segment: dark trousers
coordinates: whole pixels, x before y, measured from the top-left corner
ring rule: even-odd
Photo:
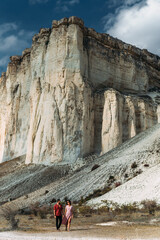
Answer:
[[[62,222],[62,216],[56,216],[56,225],[57,231],[60,227]]]

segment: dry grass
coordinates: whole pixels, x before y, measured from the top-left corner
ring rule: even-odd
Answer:
[[[7,220],[8,224],[11,228],[13,230],[19,229],[18,228],[19,220],[20,219],[16,218],[17,213],[18,215],[17,211],[12,210],[10,207],[4,207],[2,210],[2,216],[5,217],[3,218]]]

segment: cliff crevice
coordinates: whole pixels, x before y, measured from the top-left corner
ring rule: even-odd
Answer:
[[[6,73],[2,73],[0,80],[0,99],[1,103],[0,110],[0,162],[13,159],[19,156],[26,155],[26,163],[36,163],[51,164],[59,162],[65,162],[70,163],[75,162],[77,158],[86,156],[93,153],[102,154],[114,148],[130,138],[156,124],[160,120],[159,113],[160,63],[160,58],[146,50],[142,50],[125,43],[106,34],[97,33],[94,29],[86,28],[83,21],[77,17],[63,18],[59,21],[52,21],[52,28],[42,28],[33,38],[31,47],[24,50],[21,56],[12,56],[8,65]]]

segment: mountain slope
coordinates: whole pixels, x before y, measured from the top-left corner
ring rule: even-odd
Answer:
[[[28,194],[28,198],[22,196],[11,202],[6,204],[16,208],[23,208],[28,206],[32,203],[38,201],[42,203],[50,202],[54,198],[59,198],[63,199],[66,196],[72,200],[79,200],[82,196],[85,197],[93,193],[94,190],[101,189],[108,187],[115,188],[116,185],[120,184],[123,185],[110,192],[107,194],[112,194],[119,189],[124,186],[125,190],[125,181],[127,185],[130,181],[137,181],[144,173],[147,178],[148,171],[151,171],[154,175],[154,168],[157,172],[158,170],[160,159],[160,124],[157,125],[138,135],[126,142],[120,146],[109,152],[100,157],[94,159],[86,158],[83,166],[75,171],[69,171],[68,174],[47,183],[40,188],[37,182],[37,190],[33,190]],[[62,170],[65,168],[65,165],[54,166]],[[96,164],[100,166],[93,171],[92,172],[92,167]],[[25,170],[27,175],[28,166],[23,169],[25,177]],[[3,200],[5,197],[5,188],[2,192],[3,196]],[[36,184],[36,177],[34,180],[34,184]],[[11,174],[10,176],[10,181],[8,177],[8,179],[11,183]],[[8,187],[9,183],[5,182]],[[10,192],[10,196],[12,196],[12,192]],[[0,180],[3,181],[3,176]],[[120,193],[123,194],[123,189]],[[14,187],[16,188],[16,182]],[[47,189],[47,195],[45,193]],[[22,186],[17,186],[19,188]]]
[[[114,189],[108,193],[105,194],[100,197],[93,199],[88,202],[89,205],[99,205],[104,204],[100,201],[106,200],[116,202],[120,204],[127,204],[137,202],[141,203],[140,202],[144,200],[156,200],[157,203],[160,203],[160,164],[157,164],[145,172],[120,186],[118,188]]]

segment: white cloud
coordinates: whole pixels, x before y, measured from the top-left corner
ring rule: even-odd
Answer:
[[[66,1],[62,0],[57,0],[56,5],[57,5],[56,10],[66,12],[70,11],[70,8],[76,4],[77,4],[81,1],[77,0],[64,0]]]
[[[80,3],[79,2],[79,0],[71,0],[67,2],[69,3],[67,4],[72,5]]]
[[[17,29],[17,25],[14,23],[3,23],[5,24],[1,24],[0,27],[0,37],[9,31],[16,30]]]
[[[112,15],[104,17],[103,20],[105,22],[104,29],[109,34],[122,40],[126,42],[137,46],[141,48],[145,48],[154,53],[160,55],[160,13],[159,15],[160,9],[160,0],[148,0],[139,2],[138,4],[136,0],[126,0],[125,2],[129,4],[135,4],[131,6],[125,5],[121,6],[116,12],[116,15]]]
[[[50,0],[29,0],[29,3],[33,5],[36,4],[46,3]]]
[[[9,56],[21,54],[23,50],[31,45],[31,41],[32,37],[34,34],[34,32],[30,31],[25,31],[24,29],[20,29],[20,28],[17,24],[13,23],[3,23],[5,24],[0,24],[0,65],[0,69],[5,69],[9,60]]]
[[[0,67],[2,67],[6,66],[8,62],[9,56],[5,56],[1,58],[0,61]]]
[[[124,7],[131,6],[137,3],[140,3],[145,1],[147,0],[107,0],[106,5],[108,8],[115,8],[115,7],[119,9],[119,7]]]

